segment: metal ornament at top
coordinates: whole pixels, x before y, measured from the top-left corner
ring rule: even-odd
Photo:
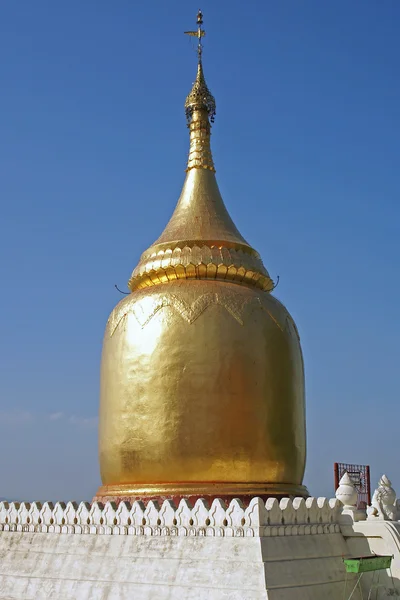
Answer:
[[[204,37],[206,32],[202,29],[203,21],[203,15],[200,9],[197,15],[197,31],[188,31],[183,33],[198,38],[198,46],[197,50],[198,54],[198,67],[196,79],[190,92],[186,99],[185,106],[185,111],[188,124],[190,124],[194,110],[206,110],[208,114],[211,123],[213,123],[216,113],[216,106],[215,99],[209,90],[206,83],[203,71],[202,62],[202,53],[203,49],[202,42],[202,37]]]

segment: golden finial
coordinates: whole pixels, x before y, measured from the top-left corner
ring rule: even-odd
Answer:
[[[198,52],[198,67],[196,79],[190,92],[186,99],[185,108],[186,115],[189,125],[195,110],[206,110],[212,124],[214,121],[216,110],[216,106],[215,99],[209,90],[205,80],[202,65],[202,54],[203,50],[202,39],[206,33],[202,27],[203,23],[203,14],[201,10],[199,10],[197,16],[197,31],[188,31],[183,33],[197,38],[198,40],[197,54]]]
[[[203,21],[203,15],[201,10],[199,9],[197,16],[197,24],[198,26],[197,31],[188,31],[184,32],[185,34],[190,36],[197,37],[198,39],[198,50],[197,48],[198,53],[199,61],[201,61],[202,54],[202,50],[203,48],[201,39],[205,36],[206,32],[202,29]]]

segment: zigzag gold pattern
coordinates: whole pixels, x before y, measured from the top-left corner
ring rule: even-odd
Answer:
[[[198,297],[190,304],[173,294],[163,295],[159,295],[153,298],[145,298],[133,303],[131,297],[129,297],[114,309],[109,319],[108,326],[109,336],[113,335],[121,322],[128,314],[133,314],[139,324],[142,328],[146,326],[155,315],[162,309],[168,307],[172,309],[182,317],[188,324],[192,324],[206,309],[212,305],[218,305],[224,308],[240,325],[244,325],[244,313],[246,308],[251,306],[260,308],[266,312],[277,327],[283,332],[287,328],[291,329],[291,321],[287,316],[283,325],[263,304],[259,298],[248,298],[244,299],[234,294],[229,294],[207,293]]]

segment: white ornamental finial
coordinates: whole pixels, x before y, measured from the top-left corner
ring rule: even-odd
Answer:
[[[371,520],[376,519],[393,521],[398,519],[398,512],[396,504],[396,493],[392,486],[391,482],[387,476],[383,475],[378,482],[378,486],[373,495],[371,505],[367,510],[368,519]]]
[[[338,500],[343,504],[345,508],[354,507],[357,502],[357,491],[347,472],[346,471],[340,480],[338,489],[336,491],[335,495]]]

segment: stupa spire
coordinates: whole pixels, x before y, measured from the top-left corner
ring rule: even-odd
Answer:
[[[193,168],[201,168],[208,169],[215,172],[212,156],[210,142],[211,129],[210,122],[213,123],[216,112],[216,105],[214,96],[211,93],[206,83],[203,70],[202,59],[203,48],[202,39],[205,35],[205,31],[202,27],[203,23],[203,15],[200,9],[197,15],[197,31],[188,31],[184,34],[197,37],[198,41],[197,54],[198,52],[198,65],[196,79],[185,101],[185,110],[188,126],[190,130],[190,145],[187,171]]]
[[[197,30],[184,33],[198,39],[197,53],[198,57],[197,74],[191,90],[185,101],[185,110],[190,136],[190,142],[186,177],[180,197],[172,217],[161,235],[148,250],[144,252],[128,283],[130,291],[179,279],[221,279],[258,287],[266,291],[271,291],[274,285],[257,252],[250,246],[237,229],[226,208],[217,184],[210,142],[211,128],[216,112],[215,100],[208,87],[205,79],[202,60],[203,48],[202,40],[205,35],[203,27],[203,13],[199,10],[197,17]]]

